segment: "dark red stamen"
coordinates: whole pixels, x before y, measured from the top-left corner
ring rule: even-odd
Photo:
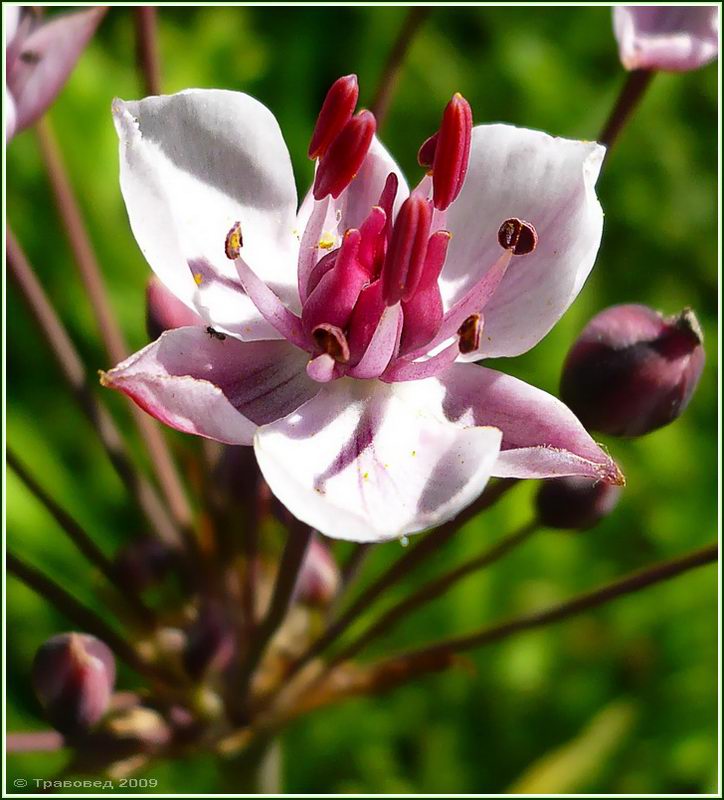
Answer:
[[[403,204],[396,219],[382,272],[384,302],[389,306],[401,300],[407,300],[414,294],[421,277],[425,260],[432,216],[432,210],[428,201],[422,195],[412,195]]]
[[[365,159],[376,130],[376,121],[372,112],[364,110],[350,119],[319,161],[313,189],[313,194],[316,200],[320,200],[329,195],[336,199],[355,177]]]
[[[472,113],[469,103],[458,93],[451,99],[444,111],[440,129],[434,147],[433,178],[433,203],[438,210],[445,210],[456,198],[461,190],[468,167],[472,132]],[[422,155],[427,158],[428,153]],[[423,146],[428,144],[429,140]]]
[[[359,92],[357,76],[353,74],[340,78],[332,84],[323,102],[310,142],[308,154],[311,159],[321,157],[334,140],[341,132],[352,117],[356,106]]]
[[[437,132],[424,141],[420,148],[419,147],[417,158],[419,165],[429,170],[433,167],[439,133]]]

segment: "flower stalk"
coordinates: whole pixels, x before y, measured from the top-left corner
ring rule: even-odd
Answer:
[[[432,10],[428,7],[415,6],[410,8],[388,55],[372,101],[371,108],[378,122],[378,128],[381,127],[386,118],[402,65],[409,49],[418,31],[429,15]]]
[[[134,9],[135,19],[137,65],[143,80],[144,94],[149,95],[157,95],[161,93],[160,59],[158,54],[157,37],[157,9],[153,6],[140,6]]]
[[[154,614],[135,593],[129,592],[128,587],[119,582],[117,573],[112,563],[78,522],[48,494],[23,465],[12,450],[8,449],[6,453],[6,461],[27,488],[47,510],[80,553],[99,571],[116,590],[126,608],[132,613],[134,622],[148,629],[154,626]]]
[[[174,523],[155,490],[145,477],[139,473],[132,461],[121,435],[107,410],[98,402],[87,380],[85,368],[66,330],[52,306],[18,241],[8,224],[7,229],[7,254],[10,271],[54,356],[73,395],[98,435],[115,470],[146,516],[154,531],[169,546],[180,548],[182,540]]]
[[[618,95],[610,114],[598,137],[598,141],[606,146],[608,155],[611,149],[642,99],[653,78],[656,73],[652,70],[638,69],[628,73],[624,84]]]
[[[45,118],[39,122],[36,128],[38,141],[58,212],[64,226],[69,243],[85,289],[89,299],[108,358],[114,363],[124,359],[130,352],[110,302],[102,277],[102,273],[56,138],[49,120]],[[132,417],[139,432],[141,441],[148,451],[149,459],[174,519],[180,527],[187,528],[191,522],[191,510],[181,481],[167,444],[157,424],[138,408],[132,405]]]

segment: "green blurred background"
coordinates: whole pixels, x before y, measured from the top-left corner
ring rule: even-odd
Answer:
[[[717,575],[711,565],[555,627],[519,636],[471,655],[470,668],[438,675],[379,699],[357,700],[299,721],[283,736],[284,786],[286,792],[530,792],[689,793],[717,791]],[[717,68],[713,65],[694,73],[658,76],[607,163],[598,190],[607,217],[597,265],[577,302],[549,336],[525,357],[499,361],[496,366],[554,393],[565,351],[591,315],[615,302],[641,301],[671,314],[691,304],[706,331],[708,362],[697,394],[681,421],[638,441],[606,441],[629,483],[616,514],[585,535],[543,532],[489,573],[469,578],[373,648],[378,654],[472,628],[509,614],[539,608],[649,562],[704,544],[716,536],[717,438]],[[411,47],[381,136],[413,182],[421,174],[415,158],[417,145],[436,128],[442,108],[455,90],[470,99],[476,122],[504,121],[569,137],[595,139],[624,79],[606,8],[457,8],[435,7]],[[386,56],[408,10],[394,7],[334,8],[174,8],[158,12],[164,91],[196,86],[245,90],[264,102],[278,117],[292,156],[301,194],[313,173],[305,148],[327,85],[343,73],[359,74],[362,104],[370,102]],[[144,344],[144,286],[150,272],[129,230],[118,184],[116,141],[109,114],[112,97],[135,98],[143,91],[135,66],[132,9],[114,8],[106,19],[50,114],[101,260],[115,310],[133,349]],[[108,552],[140,530],[139,518],[74,403],[15,289],[7,286],[7,440],[62,501],[99,539]],[[69,329],[91,372],[109,367],[52,202],[32,131],[13,140],[7,156],[7,204],[10,221]],[[43,728],[29,682],[29,667],[36,647],[69,623],[16,581],[8,582],[8,730]],[[7,524],[9,545],[97,606],[93,578],[41,507],[8,471]],[[529,519],[533,483],[518,487],[494,510],[459,534],[436,560],[409,580],[414,584]],[[218,791],[217,769],[209,757],[154,767],[161,793]],[[65,756],[11,756],[8,780],[55,775]],[[400,554],[400,544],[378,546],[362,577],[367,580]],[[103,393],[122,426],[130,430],[123,398]],[[180,434],[168,433],[180,453],[192,445]]]

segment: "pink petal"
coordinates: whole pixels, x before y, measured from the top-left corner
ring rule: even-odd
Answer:
[[[618,6],[613,9],[613,25],[621,60],[625,68],[631,70],[638,69],[680,71],[696,69],[716,59],[718,55],[719,10],[716,5],[706,6]]]
[[[153,416],[173,428],[230,444],[251,444],[256,427],[286,415],[313,396],[319,388],[305,373],[306,355],[285,342],[242,342],[232,337],[220,339],[200,327],[187,327],[167,331],[159,339],[103,375],[102,384],[122,391]]]
[[[605,150],[599,144],[554,138],[539,132],[498,124],[474,127],[469,168],[461,194],[446,211],[446,225],[452,236],[441,278],[441,290],[446,309],[458,301],[497,263],[501,252],[497,237],[500,223],[514,216],[534,224],[538,234],[538,246],[532,254],[514,257],[499,287],[485,306],[486,326],[479,351],[466,356],[466,360],[522,354],[539,341],[555,324],[575,298],[593,266],[602,234],[603,214],[593,189]]]
[[[456,364],[437,379],[446,389],[444,407],[447,418],[463,425],[493,425],[503,432],[501,452],[492,474],[499,477],[538,478],[578,475],[617,484],[623,483],[623,476],[615,463],[592,439],[569,409],[554,397],[511,376],[472,364]]]
[[[494,428],[462,427],[445,420],[441,407],[445,391],[435,380],[393,385],[344,379],[326,385],[316,397],[285,418],[260,428],[255,437],[255,450],[260,467],[273,492],[295,516],[329,536],[357,541],[384,541],[436,525],[450,519],[476,498],[486,483],[498,453],[500,432]]]
[[[23,40],[21,51],[12,64],[8,64],[7,86],[15,101],[17,112],[15,132],[19,132],[35,122],[46,110],[54,100],[66,82],[81,54],[108,9],[101,7],[95,7],[84,11],[59,15],[40,25]]]
[[[163,283],[212,325],[244,339],[276,338],[278,334],[264,321],[242,289],[233,263],[224,252],[227,233],[239,222],[244,242],[240,254],[254,271],[291,308],[297,309],[296,268],[299,242],[295,233],[296,191],[288,152],[275,118],[261,103],[242,93],[218,90],[189,90],[170,96],[152,97],[136,102],[114,102],[114,118],[120,141],[121,187],[134,234],[147,260]]]

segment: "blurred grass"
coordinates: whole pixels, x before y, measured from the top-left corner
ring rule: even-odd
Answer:
[[[530,633],[471,655],[471,668],[430,678],[383,698],[358,700],[300,721],[284,736],[286,792],[503,792],[561,753],[625,698],[633,710],[605,755],[583,771],[578,758],[562,779],[567,791],[626,793],[695,793],[716,791],[716,573],[711,566],[552,629]],[[641,301],[671,314],[689,304],[699,313],[707,340],[708,362],[697,395],[681,421],[640,441],[606,443],[627,474],[628,486],[617,513],[585,536],[543,533],[488,574],[471,577],[370,650],[379,653],[463,631],[504,615],[558,600],[647,562],[701,545],[716,534],[717,274],[717,72],[713,64],[697,73],[658,76],[608,162],[598,190],[607,217],[597,267],[574,306],[549,336],[526,356],[494,365],[554,393],[566,348],[591,315],[613,302]],[[382,137],[412,181],[420,174],[415,158],[418,143],[435,129],[443,105],[457,89],[472,102],[476,122],[505,121],[570,137],[595,138],[623,81],[606,8],[436,8],[412,45]],[[313,174],[305,149],[325,89],[339,74],[357,72],[367,104],[405,12],[403,8],[196,8],[171,7],[160,10],[161,57],[166,92],[193,86],[234,88],[254,94],[277,115],[291,152],[301,195]],[[110,117],[111,98],[139,96],[130,9],[113,9],[51,113],[123,328],[133,348],[145,344],[143,290],[149,271],[130,233],[118,186],[116,140]],[[68,394],[14,287],[8,286],[7,440],[109,551],[140,529],[141,522]],[[32,132],[13,141],[7,160],[8,217],[92,371],[108,366],[52,204]],[[8,587],[8,729],[42,727],[29,685],[29,666],[36,646],[68,623],[13,580]],[[8,541],[25,558],[42,566],[91,603],[94,580],[38,505],[9,473],[7,512]],[[519,487],[482,521],[469,526],[413,583],[527,520],[533,484]],[[217,790],[216,767],[202,757],[155,768],[162,792]],[[57,770],[58,757],[24,756],[9,759],[9,776],[43,777]],[[400,553],[395,543],[377,548],[364,575],[368,579]],[[128,429],[123,399],[107,392],[103,397]],[[183,436],[170,434],[174,447],[183,453],[190,445]]]

